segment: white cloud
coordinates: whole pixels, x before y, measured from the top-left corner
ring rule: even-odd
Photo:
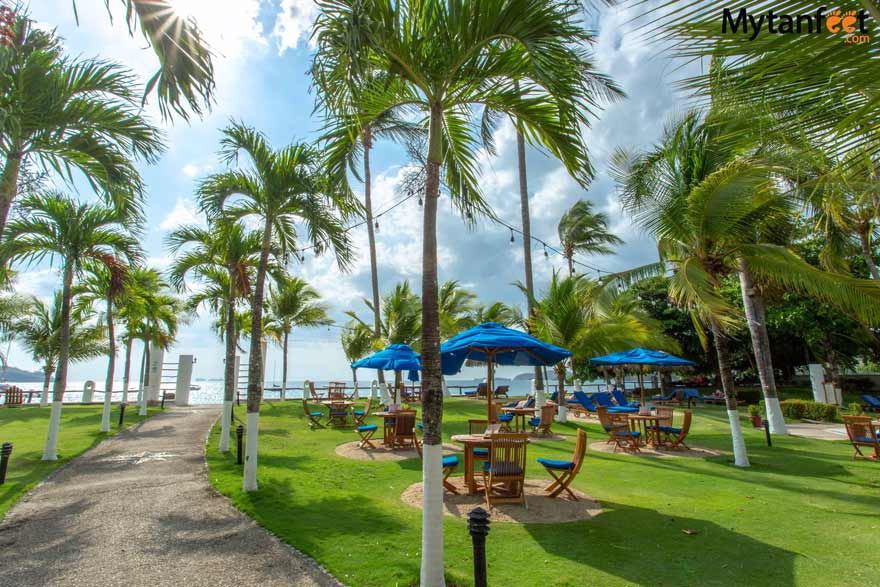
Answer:
[[[193,224],[202,226],[206,225],[204,214],[199,212],[193,200],[189,198],[178,198],[174,207],[164,218],[160,224],[160,229],[167,231],[172,230],[182,225]]]
[[[201,165],[193,163],[187,163],[181,170],[183,174],[190,178],[195,178],[206,174],[212,171],[215,167],[211,164],[203,164]]]
[[[312,26],[318,14],[318,8],[314,0],[281,0],[280,8],[272,35],[277,39],[279,54],[283,53],[288,49],[296,49],[302,41],[306,41],[313,46],[310,38]]]

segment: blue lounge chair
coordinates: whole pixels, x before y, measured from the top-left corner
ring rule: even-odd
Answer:
[[[574,391],[574,399],[568,402],[570,408],[587,412],[593,414],[597,413],[596,405],[594,403],[583,391]],[[608,409],[609,413],[626,413],[628,409],[615,406]]]
[[[531,408],[535,406],[535,397],[531,396],[533,397],[529,397],[524,407],[527,408]]]
[[[611,397],[608,393],[595,393],[592,397],[595,404],[607,407],[610,413],[634,413],[638,411],[638,408],[634,407],[616,405],[612,402]]]
[[[557,403],[558,397],[558,391],[555,391],[550,395],[549,400],[550,401],[556,403]]]
[[[865,394],[860,397],[865,403],[865,408],[872,411],[880,411],[880,399],[874,396],[867,394]]]
[[[486,396],[486,391],[487,385],[485,382],[478,384],[477,390],[469,391],[465,391],[462,395],[469,397],[473,397]]]
[[[639,402],[629,402],[622,391],[616,388],[614,388],[611,393],[614,399],[620,407],[632,407],[639,408]]]
[[[656,396],[648,399],[648,401],[657,402],[663,402],[674,401],[677,391],[674,390],[665,396]]]

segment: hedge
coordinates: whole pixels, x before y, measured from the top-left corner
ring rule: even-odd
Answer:
[[[791,399],[793,400],[785,400],[780,402],[781,411],[785,417],[796,419],[806,419],[822,421],[837,421],[839,416],[837,406],[823,403],[805,400]]]

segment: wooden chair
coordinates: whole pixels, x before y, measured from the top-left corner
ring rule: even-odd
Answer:
[[[608,443],[615,443],[615,452],[618,448],[626,452],[639,452],[639,447],[641,435],[638,431],[632,430],[629,418],[624,414],[609,414],[606,406],[597,406],[597,415],[600,422],[608,436]]]
[[[469,430],[469,434],[474,435],[478,435],[486,433],[487,428],[489,424],[489,421],[484,419],[469,419],[468,422]],[[474,460],[487,460],[489,456],[489,448],[474,448],[472,452]]]
[[[328,382],[328,399],[335,400],[345,400],[346,398],[345,393],[346,385],[342,382]]]
[[[503,396],[508,399],[509,385],[501,385],[497,386],[493,394],[494,397],[498,397]]]
[[[11,386],[6,389],[5,396],[4,406],[8,407],[24,405],[24,393],[22,389],[16,386]]]
[[[371,407],[372,401],[372,397],[368,397],[367,401],[363,410],[359,410],[355,409],[353,412],[353,417],[357,426],[365,425],[365,420],[370,414]]]
[[[321,421],[323,417],[323,412],[319,411],[313,411],[308,405],[307,399],[303,398],[302,402],[305,415],[308,417],[309,421],[310,428],[323,428],[325,427]]]
[[[542,458],[536,459],[555,480],[543,490],[549,493],[549,497],[554,498],[561,494],[563,491],[567,492],[574,501],[578,501],[577,496],[568,488],[571,483],[578,474],[584,460],[587,443],[587,436],[585,430],[579,429],[578,432],[574,454],[571,461],[565,461]]]
[[[348,426],[349,407],[342,403],[337,404],[332,402],[328,407],[329,409],[328,424],[343,426]]]
[[[682,447],[686,449],[690,449],[684,442],[688,435],[692,420],[692,410],[683,410],[684,415],[681,427],[677,428],[672,426],[660,428],[660,432],[664,434],[664,441],[669,442],[667,449],[672,450]]]
[[[492,435],[489,451],[489,459],[483,466],[483,483],[487,505],[491,506],[494,503],[520,503],[526,506],[524,489],[525,479],[526,451],[528,439],[526,434],[498,434]]]
[[[674,414],[674,408],[669,406],[657,406],[655,409],[655,414],[657,417],[659,426],[672,426],[672,422]]]
[[[853,459],[862,458],[876,460],[880,460],[880,440],[878,440],[878,432],[874,427],[869,416],[842,416],[848,435],[854,449]],[[870,449],[873,454],[867,456],[862,453],[861,446]]]
[[[368,447],[374,449],[376,448],[371,441],[373,436],[378,429],[377,424],[371,424],[369,425],[357,425],[355,429],[360,439],[357,447],[366,449]]]
[[[416,442],[415,430],[416,410],[408,411],[401,411],[396,414],[395,420],[393,442],[393,447],[405,447],[409,444],[414,446]]]
[[[447,455],[442,457],[442,461],[443,485],[446,490],[455,495],[459,495],[457,488],[449,481],[449,477],[456,471],[459,464],[459,458],[455,455]],[[415,446],[420,459],[423,458],[421,442],[417,437],[415,440]]]
[[[533,428],[531,435],[552,436],[551,428],[556,411],[556,407],[553,405],[544,405],[541,409],[540,416],[529,420],[528,424]]]

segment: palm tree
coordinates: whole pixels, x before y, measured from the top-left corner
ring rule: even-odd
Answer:
[[[487,306],[481,305],[477,306],[471,313],[469,320],[472,326],[486,322],[495,322],[508,327],[527,327],[527,322],[519,308],[498,301]]]
[[[74,289],[77,306],[84,309],[101,302],[105,304],[104,320],[107,328],[108,352],[108,366],[106,375],[102,416],[100,432],[110,431],[110,414],[117,353],[114,311],[126,287],[126,278],[129,268],[124,262],[110,254],[98,263],[91,263],[83,277]]]
[[[440,335],[442,339],[447,339],[472,326],[471,320],[477,295],[461,287],[457,280],[448,280],[441,285],[439,293]]]
[[[276,342],[281,344],[283,353],[282,368],[281,399],[285,400],[288,365],[288,349],[289,335],[295,327],[311,328],[334,323],[327,315],[328,308],[319,302],[320,294],[303,279],[296,277],[287,277],[277,280],[275,289],[270,288],[270,296],[268,306],[268,318],[266,331]]]
[[[132,159],[140,158],[152,163],[163,148],[161,134],[143,115],[134,77],[130,72],[111,62],[93,59],[69,59],[63,55],[61,43],[55,34],[36,28],[28,18],[20,17],[16,22],[15,42],[8,52],[11,61],[7,74],[0,78],[0,108],[4,113],[0,135],[0,151],[4,159],[0,182],[0,232],[5,225],[10,208],[19,191],[19,178],[22,166],[31,163],[54,170],[60,176],[73,182],[73,170],[80,171],[93,189],[102,195],[108,204],[127,211],[137,211],[144,185]]]
[[[342,330],[341,339],[341,343],[344,353],[349,364],[353,363],[364,357],[371,352],[373,348],[374,332],[356,320],[350,320]],[[351,367],[355,388],[357,388],[357,369]]]
[[[57,368],[60,354],[60,345],[62,296],[60,291],[56,291],[51,305],[36,297],[30,299],[22,316],[11,324],[11,330],[15,335],[16,339],[31,355],[34,361],[42,365],[44,380],[41,398],[41,407],[46,407],[53,374]],[[90,360],[106,353],[107,349],[105,328],[101,324],[90,322],[95,315],[86,308],[79,308],[71,313],[70,324],[70,350],[68,358],[71,362]]]
[[[70,346],[71,303],[74,279],[91,263],[107,263],[109,259],[122,257],[131,262],[139,258],[140,253],[136,240],[127,233],[127,218],[115,210],[102,205],[78,203],[66,196],[58,193],[26,196],[22,201],[23,216],[8,225],[0,253],[3,262],[18,261],[29,264],[47,259],[60,259],[62,266],[61,328],[60,328],[58,365],[54,383],[52,412],[43,460],[57,460],[57,439],[63,396],[66,388]]]
[[[608,231],[608,217],[603,213],[595,213],[592,209],[592,201],[579,200],[563,214],[558,225],[558,233],[564,255],[568,263],[569,274],[574,275],[574,256],[576,252],[589,255],[605,255],[613,253],[611,246],[623,244],[623,240]]]
[[[255,217],[261,222],[261,249],[251,304],[252,320],[248,381],[247,451],[243,485],[245,491],[255,491],[257,487],[256,473],[259,412],[263,389],[262,372],[262,326],[265,283],[271,249],[276,245],[282,258],[296,250],[298,233],[295,223],[304,224],[308,239],[317,254],[332,248],[339,266],[346,267],[351,259],[349,239],[340,219],[340,211],[343,217],[355,209],[348,194],[326,188],[318,174],[318,156],[313,148],[305,144],[294,144],[273,151],[265,135],[239,123],[233,123],[222,131],[221,154],[227,164],[236,164],[242,152],[251,160],[252,168],[248,170],[234,170],[212,175],[201,182],[198,188],[200,207],[214,217],[223,214],[232,219]]]
[[[327,149],[330,154],[347,152],[334,146],[386,113],[409,109],[423,113],[428,129],[423,225],[422,288],[422,364],[425,506],[423,510],[423,537],[421,585],[431,587],[443,585],[441,451],[442,400],[437,265],[437,209],[442,168],[454,207],[467,218],[489,213],[478,183],[476,152],[478,144],[490,144],[496,112],[519,120],[527,138],[551,152],[580,183],[587,184],[592,172],[580,130],[592,105],[593,87],[584,46],[591,38],[580,21],[580,7],[563,0],[406,0],[396,3],[373,0],[340,0],[322,3],[314,36],[325,63],[326,76],[349,75],[345,63],[365,64],[354,69],[363,98],[356,128],[345,117],[331,122],[342,129],[327,134],[336,138]],[[390,71],[393,76],[378,83],[358,71]],[[479,112],[488,113],[477,122]],[[344,170],[344,164],[330,167]],[[342,182],[339,171],[334,179]]]
[[[132,348],[133,342],[138,338],[137,332],[143,329],[146,313],[151,305],[153,298],[163,286],[159,273],[154,269],[131,267],[126,275],[125,285],[117,303],[117,315],[125,328],[121,336],[125,349],[125,357],[123,371],[123,394],[122,401],[127,404],[130,379]]]
[[[631,271],[629,275],[642,276],[661,273],[671,268],[670,297],[690,312],[697,327],[707,326],[712,332],[731,428],[737,466],[749,465],[741,434],[730,365],[728,338],[741,319],[737,311],[718,292],[724,276],[739,273],[747,318],[770,421],[776,433],[786,432],[778,405],[763,315],[763,302],[753,283],[757,280],[780,285],[839,306],[871,323],[878,318],[878,284],[841,274],[824,272],[810,265],[785,246],[767,241],[767,235],[776,233],[795,214],[791,195],[779,191],[773,168],[755,154],[730,141],[723,113],[710,112],[706,120],[698,113],[691,113],[667,127],[661,143],[646,153],[630,154],[620,150],[613,159],[613,171],[625,210],[630,212],[638,225],[656,236],[661,262]]]
[[[876,156],[880,144],[880,109],[875,98],[880,90],[880,55],[873,51],[872,44],[844,44],[842,35],[826,32],[824,22],[815,22],[817,34],[776,35],[763,32],[757,36],[724,32],[719,25],[719,11],[710,5],[690,2],[657,13],[652,9],[640,18],[649,25],[646,34],[649,38],[675,39],[668,46],[673,47],[674,55],[685,57],[730,57],[731,86],[734,92],[730,99],[773,115],[774,126],[779,129],[797,128],[824,145],[835,156],[850,153],[861,156],[861,146]],[[785,13],[817,15],[816,5],[806,0],[798,0],[785,5]],[[707,96],[711,95],[713,80],[710,72],[689,80],[689,85]],[[880,21],[880,7],[871,0],[857,0],[851,8],[858,6],[876,22]],[[767,5],[762,2],[741,2],[735,7],[756,15],[766,13]],[[733,19],[740,15],[734,9]]]
[[[232,406],[236,395],[238,375],[235,371],[235,358],[239,332],[237,325],[237,310],[250,296],[262,246],[262,235],[257,231],[250,231],[244,228],[241,223],[225,221],[221,218],[213,221],[208,229],[195,226],[182,226],[168,236],[167,241],[172,254],[178,254],[184,247],[188,247],[186,251],[178,255],[170,269],[170,281],[180,292],[187,291],[186,277],[194,277],[202,287],[189,298],[188,305],[194,312],[200,305],[207,305],[220,321],[220,337],[225,343],[224,392],[224,407],[221,425],[220,451],[229,451]]]

